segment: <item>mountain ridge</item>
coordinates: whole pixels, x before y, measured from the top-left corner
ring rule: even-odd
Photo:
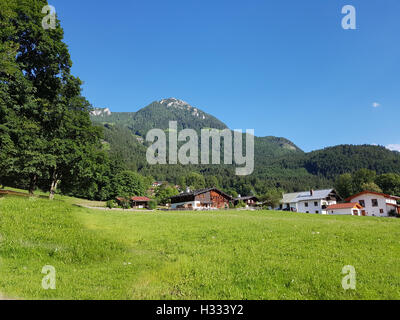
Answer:
[[[146,149],[150,144],[144,140],[148,130],[156,128],[168,130],[170,121],[178,121],[178,130],[189,128],[197,131],[204,128],[229,129],[225,123],[182,100],[171,98],[156,101],[135,112],[119,113],[100,112],[91,116],[93,122],[103,127],[105,132],[105,140],[108,144],[113,156],[122,158],[128,168],[161,181],[169,181],[179,185],[180,178],[192,172],[198,172],[206,176],[215,176],[224,190],[235,190],[242,194],[247,194],[252,190],[261,193],[271,187],[282,188],[287,191],[303,191],[309,188],[321,188],[332,187],[337,176],[343,173],[351,173],[361,168],[366,168],[381,173],[393,172],[400,173],[400,153],[389,150],[381,146],[365,145],[341,145],[328,147],[310,152],[305,152],[294,143],[286,138],[273,136],[255,137],[255,169],[252,175],[240,178],[234,175],[232,166],[204,166],[200,165],[150,166],[146,161]]]

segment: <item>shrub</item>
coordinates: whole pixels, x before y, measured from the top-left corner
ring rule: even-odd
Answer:
[[[117,206],[115,201],[114,200],[110,200],[106,202],[106,207],[110,209],[112,209],[116,207]]]
[[[236,208],[245,208],[246,206],[246,205],[241,199],[236,206]]]
[[[120,201],[120,205],[122,209],[129,209],[131,208],[131,204],[129,199],[125,198],[122,198]]]
[[[157,202],[153,200],[149,202],[148,207],[150,210],[155,210],[157,207]]]

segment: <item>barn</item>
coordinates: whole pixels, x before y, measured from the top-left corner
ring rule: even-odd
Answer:
[[[229,208],[229,205],[233,200],[231,196],[216,188],[207,188],[209,189],[204,189],[182,193],[178,195],[171,198],[171,208],[174,209],[199,210],[203,210],[222,209]]]

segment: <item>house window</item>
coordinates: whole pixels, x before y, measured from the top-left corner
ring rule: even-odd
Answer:
[[[372,207],[378,207],[378,200],[376,199],[372,199]]]
[[[363,207],[365,207],[365,201],[363,200],[359,200],[359,204]]]
[[[319,214],[319,211],[314,212],[317,214]]]
[[[305,202],[305,207],[308,207],[308,202]]]
[[[318,206],[318,202],[314,202],[314,206],[318,207],[316,206]]]
[[[384,212],[384,210],[382,209],[380,209],[380,213],[383,214]]]
[[[309,211],[306,211],[306,213],[309,213]]]

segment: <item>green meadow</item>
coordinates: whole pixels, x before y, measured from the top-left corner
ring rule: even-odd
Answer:
[[[77,206],[77,199],[59,197],[53,202],[44,199],[32,198],[2,197],[0,201],[0,296],[19,299],[311,299],[400,299],[400,219],[326,216],[267,211],[175,212],[129,212],[88,209]],[[56,270],[56,290],[42,289],[42,267],[51,264]],[[356,270],[356,290],[343,290],[342,285],[342,267],[352,265]]]

